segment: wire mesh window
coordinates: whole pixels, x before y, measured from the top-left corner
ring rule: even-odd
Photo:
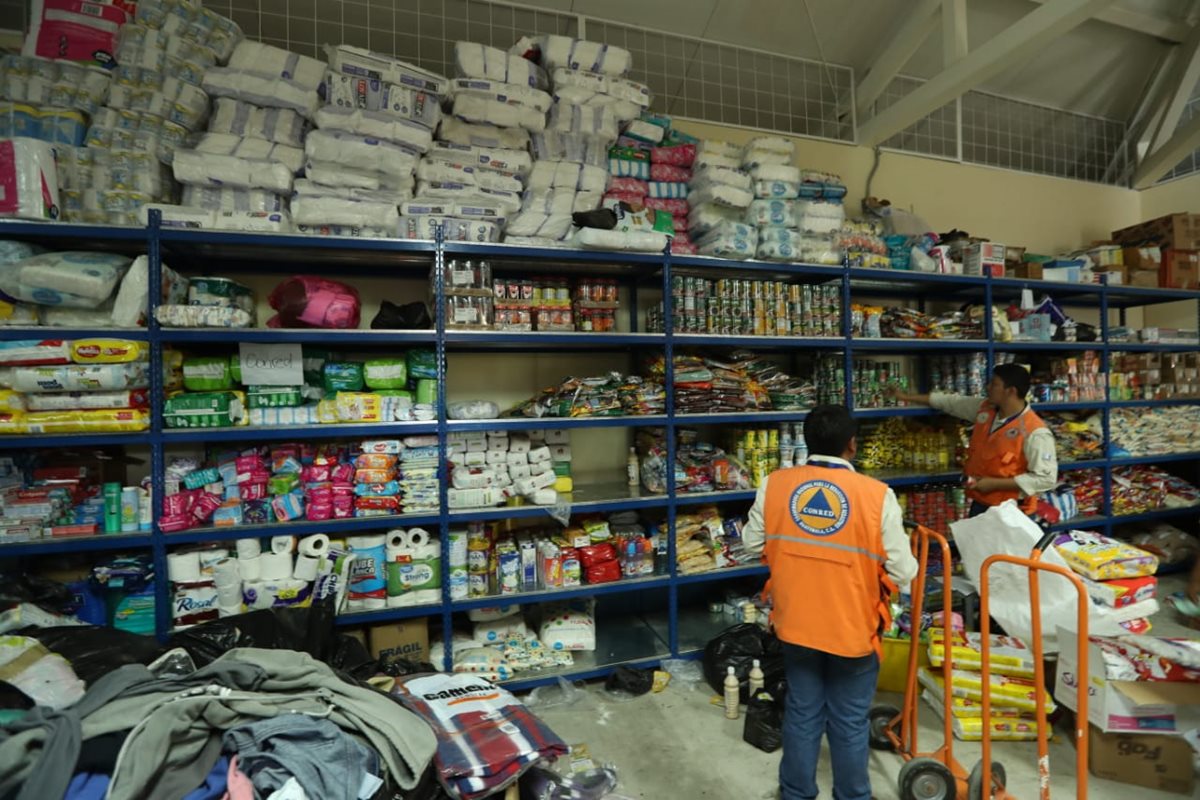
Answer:
[[[933,112],[913,125],[882,143],[883,147],[913,153],[943,158],[958,159],[958,127],[956,102],[951,102]],[[900,100],[922,84],[921,80],[901,76],[892,80],[876,102],[875,107],[877,113]]]
[[[1200,172],[1200,149],[1197,149],[1187,156],[1158,182],[1166,181]],[[1181,126],[1200,114],[1200,97],[1189,102],[1181,116],[1179,124]]]
[[[1119,175],[1124,156],[1122,145],[1126,127],[1125,122],[1088,116],[978,92],[969,92],[961,98],[962,114],[963,161],[1091,182],[1104,182],[1110,164],[1116,159]]]

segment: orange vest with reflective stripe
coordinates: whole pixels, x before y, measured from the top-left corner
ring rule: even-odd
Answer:
[[[1029,465],[1024,452],[1025,441],[1032,432],[1045,427],[1044,422],[1029,408],[1006,423],[993,433],[992,426],[999,410],[985,402],[981,406],[971,437],[965,471],[971,477],[1011,478],[1028,472]],[[1023,511],[1030,514],[1037,509],[1037,497],[1032,496],[1021,499],[1018,490],[1002,490],[985,493],[968,490],[968,496],[987,506],[994,506],[1010,499],[1016,500]]]
[[[894,588],[883,569],[886,560],[881,525],[886,484],[843,468],[808,465],[776,471],[769,477],[764,512],[765,537],[764,558],[770,569],[769,591],[773,602],[772,621],[779,640],[846,657],[860,657],[875,652],[882,656],[880,633],[891,624],[888,601]]]

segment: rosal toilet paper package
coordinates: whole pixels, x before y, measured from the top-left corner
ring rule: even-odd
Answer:
[[[53,148],[48,143],[34,139],[19,137],[0,140],[0,217],[10,217],[35,220],[58,219],[59,213],[58,178]]]

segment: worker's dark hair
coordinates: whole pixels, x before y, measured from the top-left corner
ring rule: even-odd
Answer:
[[[857,424],[846,407],[835,405],[819,405],[810,412],[804,422],[804,437],[810,454],[837,457],[842,457],[857,431]]]
[[[1016,390],[1018,398],[1023,399],[1027,396],[1031,383],[1030,373],[1022,366],[1015,364],[1003,364],[995,366],[993,373],[995,377],[1001,380],[1007,388],[1012,388]]]

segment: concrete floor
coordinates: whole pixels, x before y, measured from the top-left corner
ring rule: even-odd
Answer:
[[[631,699],[615,699],[606,694],[600,681],[587,685],[573,704],[534,709],[568,744],[586,744],[595,762],[615,764],[620,777],[619,794],[640,800],[683,800],[687,798],[711,798],[715,800],[756,800],[776,797],[779,753],[766,754],[741,741],[743,722],[724,719],[722,707],[710,704],[712,694],[706,684],[687,685],[674,680],[664,692]],[[1019,798],[1036,798],[1036,743],[996,743],[993,758],[1007,769],[1009,789]],[[1069,737],[1059,731],[1051,743],[1051,785],[1053,797],[1076,798],[1075,751]],[[1182,796],[1097,779],[1089,775],[1086,796],[1095,800],[1136,797],[1140,800],[1177,800]],[[889,753],[872,753],[871,766],[873,789],[877,800],[897,799],[896,779],[902,759]],[[921,702],[921,744],[932,749],[940,740],[940,724],[933,710]],[[956,758],[970,770],[980,756],[977,743],[954,742]],[[818,776],[823,797],[832,797],[832,785],[826,745]],[[1153,633],[1166,636],[1188,634],[1164,612]],[[898,695],[880,695],[879,700],[898,704]],[[1165,581],[1163,596],[1175,590],[1173,583]]]

